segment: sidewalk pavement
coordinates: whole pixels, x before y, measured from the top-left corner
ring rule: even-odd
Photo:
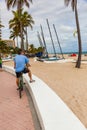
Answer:
[[[0,72],[0,130],[35,130],[34,123],[32,116],[31,110],[30,109],[30,105],[25,91],[22,92],[22,97],[20,100],[19,95],[19,94],[17,90],[16,89],[17,87],[15,81],[15,77],[12,75],[4,71]]]

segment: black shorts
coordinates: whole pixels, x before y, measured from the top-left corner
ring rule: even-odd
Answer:
[[[20,72],[16,72],[16,77],[19,78],[20,77],[22,73],[28,73],[29,71],[29,69],[28,68],[24,68],[24,70]]]
[[[0,63],[0,68],[2,68],[2,63]]]

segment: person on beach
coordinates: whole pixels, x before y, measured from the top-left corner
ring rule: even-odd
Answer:
[[[2,59],[0,54],[0,71],[2,71]]]
[[[29,62],[29,60],[24,54],[24,50],[20,49],[19,48],[18,55],[15,56],[14,61],[14,65],[16,76],[16,83],[18,87],[19,82],[19,78],[21,74],[21,72],[24,73],[28,73],[28,75],[30,79],[30,83],[35,82],[36,81],[32,79],[32,74],[30,69],[28,68],[31,66]]]

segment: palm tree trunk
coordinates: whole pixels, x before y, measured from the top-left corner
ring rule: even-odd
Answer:
[[[19,13],[20,23],[20,30],[21,42],[21,49],[24,49],[24,45],[23,32],[21,19],[21,11],[22,5],[20,0],[18,2],[18,7],[17,8]]]
[[[80,28],[79,23],[77,10],[77,6],[76,3],[74,3],[75,7],[75,11],[76,23],[77,27],[78,39],[78,58],[76,64],[75,68],[76,66],[76,68],[80,68],[81,62],[81,57],[82,51],[81,38]]]
[[[16,37],[17,42],[17,46],[19,49],[18,41],[18,37]]]
[[[28,50],[28,38],[27,27],[26,28],[26,50]]]
[[[20,27],[21,39],[21,49],[24,49],[24,44],[23,35],[22,24],[20,20]]]

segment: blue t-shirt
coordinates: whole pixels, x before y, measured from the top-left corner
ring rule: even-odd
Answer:
[[[29,61],[29,59],[24,55],[17,55],[14,60],[14,61],[16,64],[15,71],[18,72],[22,72],[20,71],[24,70],[25,66]]]

